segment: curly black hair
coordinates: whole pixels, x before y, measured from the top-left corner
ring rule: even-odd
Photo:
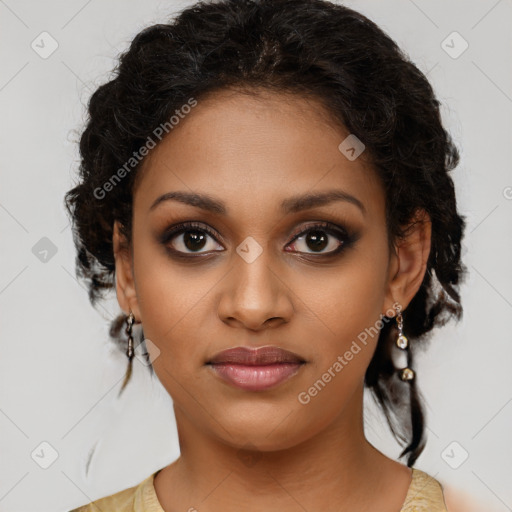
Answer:
[[[97,89],[89,100],[87,124],[81,135],[79,181],[65,196],[65,204],[73,223],[73,237],[77,250],[76,275],[87,283],[92,306],[115,286],[115,261],[113,251],[113,221],[120,220],[122,235],[131,243],[132,193],[140,162],[133,163],[133,157],[157,132],[156,127],[169,125],[169,118],[189,102],[226,88],[253,91],[259,89],[293,93],[315,99],[350,132],[364,142],[369,159],[385,187],[387,236],[392,244],[405,235],[404,229],[420,208],[427,212],[432,222],[431,249],[422,285],[403,314],[405,333],[412,342],[408,351],[409,366],[416,350],[424,348],[434,326],[444,325],[452,316],[459,320],[463,313],[458,289],[468,269],[461,262],[461,243],[466,221],[457,211],[454,183],[448,173],[458,165],[460,153],[442,124],[439,103],[428,80],[394,41],[372,21],[350,8],[324,0],[203,0],[177,13],[169,23],[151,25],[137,34],[114,68],[112,79]],[[383,322],[376,349],[363,380],[386,415],[391,432],[404,448],[399,457],[408,454],[407,465],[412,466],[425,447],[424,412],[416,380],[400,381],[390,353],[397,334],[396,322]],[[120,331],[126,316],[121,314],[111,323],[110,336],[125,350]],[[126,171],[114,186],[105,187],[122,168]],[[125,170],[130,160],[133,170]],[[124,382],[131,374],[131,363]]]

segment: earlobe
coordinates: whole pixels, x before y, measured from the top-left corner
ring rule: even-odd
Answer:
[[[114,223],[113,234],[113,249],[115,260],[115,271],[116,293],[119,305],[125,313],[132,311],[137,319],[140,319],[133,275],[130,250],[125,238],[120,231],[120,225],[117,219]]]
[[[398,302],[402,307],[403,312],[419,289],[424,278],[431,247],[431,220],[429,216],[424,210],[419,209],[407,227],[404,239],[400,240],[396,247],[396,255],[392,255],[393,261],[390,267],[391,271],[389,275],[388,290],[386,297],[386,306],[392,310],[394,303]]]

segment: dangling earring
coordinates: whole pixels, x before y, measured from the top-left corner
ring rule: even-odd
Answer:
[[[134,320],[134,316],[130,309],[130,312],[126,319],[127,325],[125,331],[128,336],[128,346],[126,354],[130,361],[133,357],[134,355],[134,351],[132,331]]]
[[[409,347],[409,341],[407,337],[403,334],[403,319],[401,311],[401,307],[398,303],[395,307],[397,313],[396,318],[398,329],[398,336],[396,340],[396,345],[401,349],[407,351]],[[410,367],[406,367],[399,370],[399,376],[401,380],[406,381],[412,381],[415,377],[415,373]],[[410,364],[410,352],[408,350],[407,355],[408,365]]]
[[[127,349],[126,354],[128,358],[128,366],[123,383],[119,392],[119,396],[122,392],[126,386],[131,376],[132,372],[133,361],[134,353],[134,347],[132,331],[133,326],[135,318],[133,314],[130,309],[130,312],[126,319],[127,327],[126,325],[125,331],[128,336],[128,345]]]

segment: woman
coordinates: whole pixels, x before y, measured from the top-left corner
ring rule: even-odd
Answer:
[[[378,26],[352,9],[321,0],[224,0],[190,6],[170,23],[148,27],[136,36],[111,80],[94,92],[89,105],[90,118],[80,140],[81,180],[65,197],[73,221],[79,274],[87,281],[93,304],[114,286],[122,312],[110,330],[130,362],[123,387],[129,382],[134,351],[135,324],[140,324],[148,364],[173,399],[182,456],[137,485],[75,510],[157,511],[312,510],[446,511],[441,483],[413,465],[425,447],[424,416],[413,356],[426,342],[433,328],[463,314],[458,288],[466,272],[459,257],[465,220],[458,212],[451,172],[460,157],[441,121],[438,102],[426,78]],[[371,389],[403,450],[406,464],[388,458],[366,440],[363,428],[363,386]]]

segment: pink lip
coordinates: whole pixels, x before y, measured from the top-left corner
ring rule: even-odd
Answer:
[[[246,365],[222,364],[214,364],[210,366],[219,376],[228,382],[240,388],[251,391],[261,391],[273,387],[287,379],[296,373],[302,365],[299,363],[279,363],[275,364],[262,366]]]
[[[268,389],[277,385],[296,374],[305,361],[296,354],[274,346],[261,347],[256,349],[242,346],[233,349],[229,349],[219,353],[207,363],[214,372],[224,380],[237,387],[251,391],[259,391]]]

